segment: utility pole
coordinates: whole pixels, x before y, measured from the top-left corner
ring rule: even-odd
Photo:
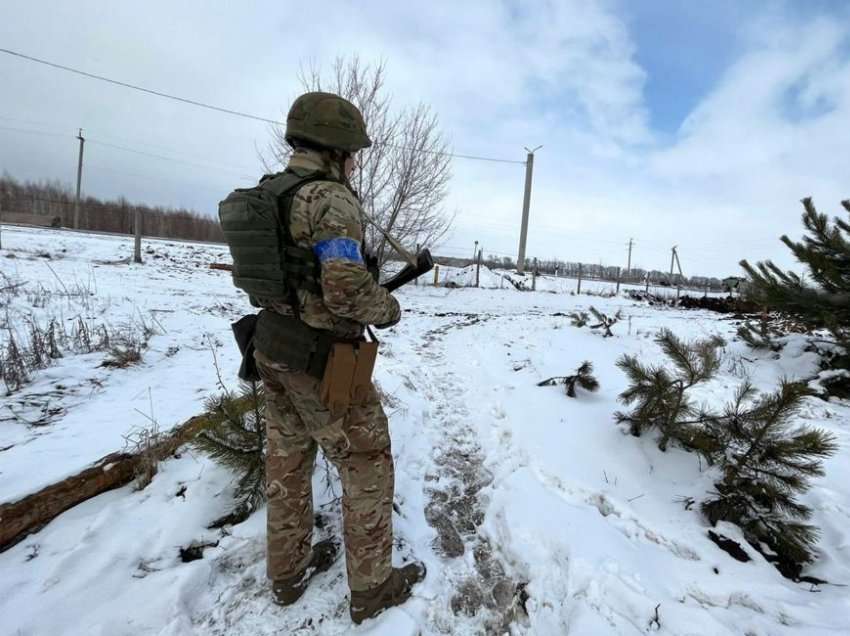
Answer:
[[[472,262],[474,264],[477,257],[478,251],[478,239],[473,242],[475,243]]]
[[[677,251],[677,246],[673,246],[671,252],[671,256],[670,275],[672,280],[674,269],[674,265],[677,266],[680,278],[684,278],[680,262]]]
[[[480,269],[481,265],[483,248],[477,252],[476,270],[475,277],[475,287],[478,288],[480,283]],[[476,243],[477,245],[477,240]]]
[[[521,232],[517,265],[517,269],[518,273],[523,273],[525,266],[526,245],[527,237],[529,215],[534,155],[536,151],[543,147],[542,145],[532,149],[525,148],[527,152],[526,170]]]
[[[78,137],[76,138],[80,141],[79,149],[79,153],[77,173],[76,196],[75,200],[73,224],[74,229],[79,229],[79,211],[81,187],[81,183],[83,160],[84,144],[85,140],[82,134],[82,129],[79,129]]]
[[[135,206],[134,211],[134,263],[142,263],[141,250],[142,226],[142,216],[140,206]]]
[[[628,244],[628,256],[627,269],[626,271],[627,277],[630,273],[631,266],[632,250],[634,241],[631,237]]]
[[[674,267],[676,255],[676,252],[677,246],[673,246],[671,250],[670,276],[671,281],[672,283],[673,277]]]

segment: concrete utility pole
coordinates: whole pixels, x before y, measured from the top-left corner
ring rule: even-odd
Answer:
[[[525,148],[527,152],[525,183],[521,232],[518,257],[517,262],[517,269],[518,273],[523,273],[525,268],[525,259],[530,203],[532,180],[534,156],[535,152],[543,147],[542,145],[532,149]]]
[[[632,250],[634,241],[631,237],[628,244],[628,258],[626,274],[628,275],[630,272],[631,266]]]
[[[81,183],[83,160],[84,144],[85,140],[82,134],[82,129],[79,129],[78,137],[77,137],[80,143],[79,148],[79,153],[77,173],[76,198],[75,199],[73,225],[74,229],[79,229],[79,211],[81,187]]]

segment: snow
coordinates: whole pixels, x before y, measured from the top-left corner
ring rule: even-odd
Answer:
[[[790,336],[781,354],[752,352],[733,337],[737,324],[716,314],[646,306],[622,296],[572,295],[572,285],[521,293],[502,281],[502,273],[481,270],[482,289],[408,286],[398,294],[406,313],[400,325],[384,332],[376,378],[386,396],[396,467],[396,560],[423,559],[430,573],[410,602],[356,628],[349,620],[343,559],[313,582],[302,600],[290,609],[274,606],[265,577],[264,510],[223,533],[205,528],[232,505],[232,474],[189,448],[165,462],[148,488],[114,490],[75,507],[0,556],[0,634],[31,636],[45,634],[372,634],[376,636],[497,633],[532,634],[844,634],[850,632],[850,595],[840,585],[809,586],[788,581],[751,548],[751,562],[737,563],[707,539],[705,521],[683,498],[703,499],[715,476],[692,455],[676,449],[660,452],[650,436],[635,439],[622,431],[612,419],[625,379],[614,363],[625,352],[649,361],[660,357],[653,336],[665,326],[684,338],[724,336],[723,369],[696,397],[714,404],[728,399],[744,376],[765,392],[782,377],[814,378],[818,367],[802,336]],[[150,240],[144,265],[128,263],[133,243],[125,238],[4,227],[0,269],[11,278],[56,289],[58,281],[96,281],[96,292],[85,300],[60,298],[63,320],[79,315],[115,323],[155,315],[161,325],[139,365],[113,370],[98,367],[105,354],[67,355],[21,391],[1,399],[0,450],[0,501],[12,501],[79,470],[124,445],[124,437],[155,419],[164,431],[202,410],[204,398],[219,391],[211,350],[215,350],[224,382],[234,387],[238,359],[229,324],[250,309],[224,272],[208,270],[208,262],[228,260],[225,247]],[[825,427],[835,434],[842,449],[826,462],[826,474],[804,498],[822,532],[818,561],[805,573],[840,584],[850,581],[850,431],[847,404],[810,399],[800,414],[800,423]],[[317,509],[325,522],[314,539],[340,534],[339,487],[320,460],[314,480]],[[445,556],[433,502],[457,496],[455,524],[473,523],[458,557]],[[560,387],[536,387],[538,380],[570,372],[585,359],[593,361],[601,389],[569,400]],[[489,607],[460,591],[494,582],[526,588],[525,608]],[[624,311],[611,339],[573,326],[563,314],[592,306],[610,315]],[[14,325],[27,313],[42,321],[58,306],[34,308],[21,295],[10,310]],[[197,541],[213,543],[199,560],[182,563],[178,548]],[[59,411],[45,426],[26,426],[40,414],[45,395]],[[460,285],[470,282],[470,269],[441,268],[442,274]],[[734,526],[723,526],[724,535],[741,538]],[[474,611],[452,611],[459,599]]]

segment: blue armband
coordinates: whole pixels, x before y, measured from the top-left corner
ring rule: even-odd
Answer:
[[[360,248],[359,242],[350,238],[335,238],[326,240],[320,241],[314,245],[313,250],[321,263],[323,263],[333,260],[340,260],[362,264],[364,263]]]

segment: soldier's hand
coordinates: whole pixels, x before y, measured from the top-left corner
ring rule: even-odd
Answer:
[[[397,325],[401,318],[400,314],[398,317],[393,320],[389,322],[378,325],[379,324],[377,324],[373,326],[377,329],[385,329]]]

